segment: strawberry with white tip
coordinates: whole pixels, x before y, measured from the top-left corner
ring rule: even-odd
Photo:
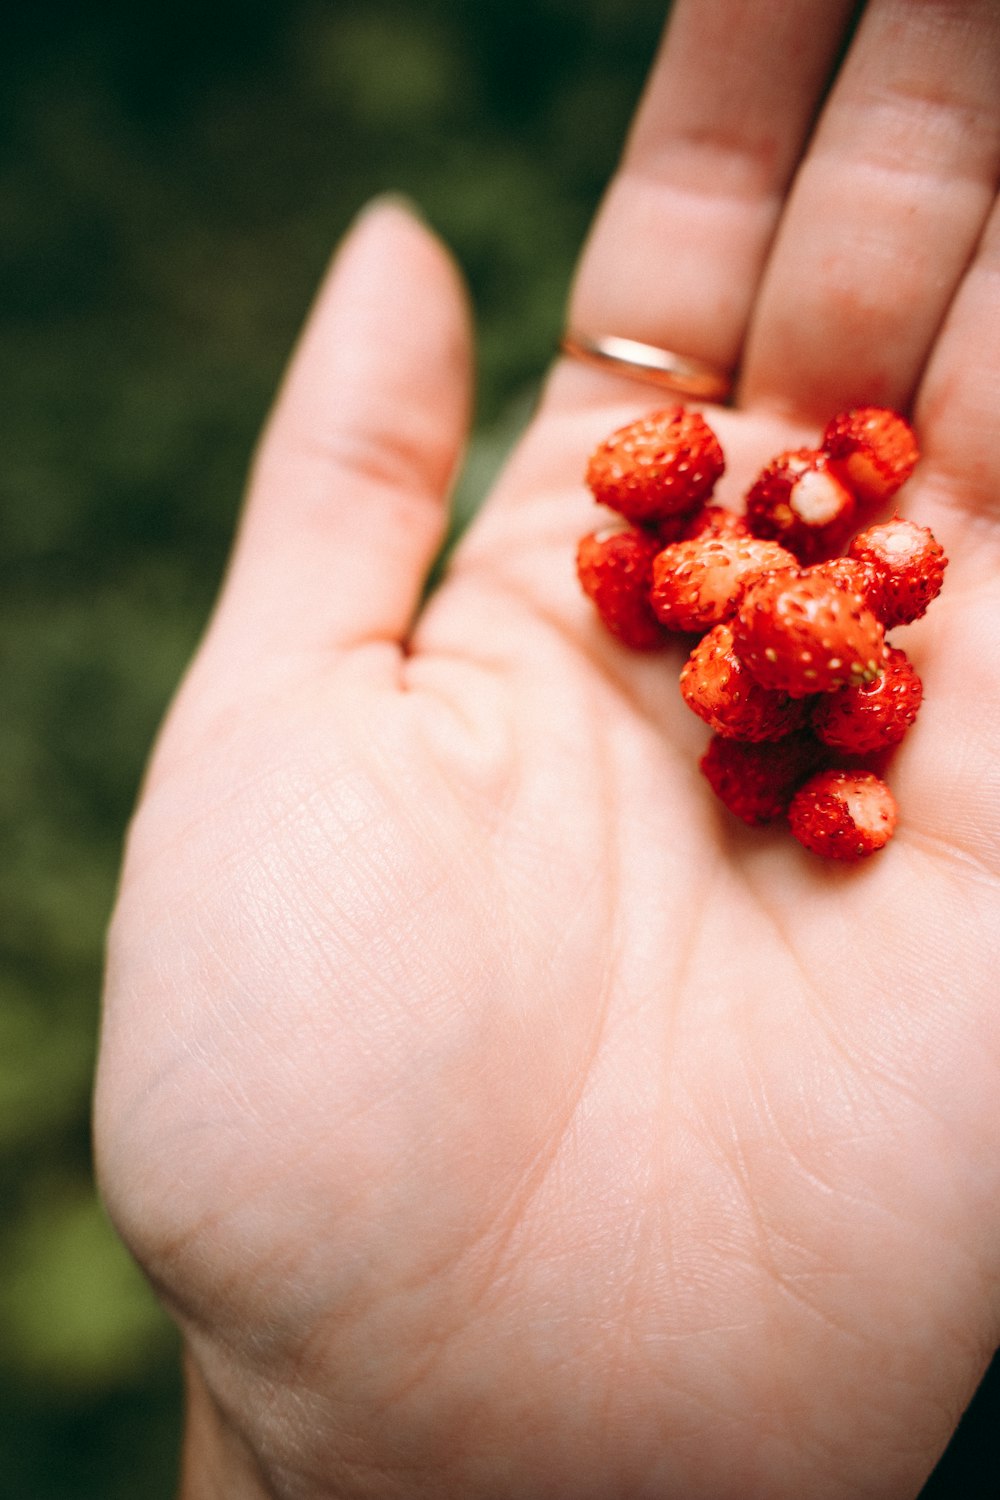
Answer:
[[[825,770],[810,778],[796,793],[789,806],[788,819],[791,832],[805,848],[824,857],[850,862],[864,858],[882,849],[892,836],[897,823],[897,806],[886,783],[870,771]]]
[[[858,534],[850,543],[849,558],[868,567],[873,581],[867,595],[872,608],[886,629],[911,622],[923,616],[928,606],[941,590],[947,559],[942,548],[929,529],[897,515]]]
[[[882,504],[894,495],[911,475],[919,457],[919,451],[913,430],[900,414],[888,408],[860,407],[836,414],[826,426],[821,445],[864,506],[871,507]]]
[[[779,542],[804,563],[814,562],[840,549],[846,540],[854,520],[856,505],[853,493],[831,465],[828,455],[820,450],[800,449],[779,454],[759,475],[746,497],[746,522],[753,535]]]

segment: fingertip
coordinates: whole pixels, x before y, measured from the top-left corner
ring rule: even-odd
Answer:
[[[471,308],[464,278],[450,250],[430,226],[418,205],[403,194],[385,191],[368,200],[356,214],[333,252],[265,431],[263,446],[285,420],[297,430],[329,419],[329,391],[334,388],[349,402],[354,394],[366,401],[377,382],[387,400],[406,401],[417,365],[434,384],[440,418],[435,427],[442,436],[460,425],[463,439],[471,402]],[[440,455],[444,470],[437,483],[448,483],[454,458],[452,441]]]
[[[463,279],[450,253],[407,199],[384,193],[363,206],[333,254],[259,445],[237,545],[212,638],[252,661],[264,653],[344,648],[370,638],[400,639],[406,634],[447,522],[447,498],[466,441],[471,400],[471,318]]]

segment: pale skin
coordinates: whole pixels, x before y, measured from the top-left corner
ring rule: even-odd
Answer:
[[[580,477],[595,442],[664,399],[649,387],[566,362],[553,370],[537,417],[430,601],[420,604],[468,423],[471,336],[458,274],[432,234],[395,203],[364,214],[333,261],[263,438],[219,608],[160,737],[131,833],[111,942],[97,1103],[98,1162],[110,1212],[184,1332],[190,1389],[183,1500],[405,1497],[736,1500],[916,1496],[1000,1339],[1000,210],[1000,13],[992,0],[872,0],[839,67],[851,8],[837,0],[679,0],[622,163],[580,261],[571,321],[741,368],[734,406],[704,409],[729,457],[720,495],[733,503],[772,453],[815,439],[830,413],[862,401],[910,410],[925,456],[899,507],[938,534],[951,558],[944,592],[926,619],[898,636],[925,680],[926,706],[889,772],[902,812],[895,841],[860,868],[825,865],[778,830],[746,831],[715,803],[695,764],[708,736],[677,694],[678,652],[639,658],[604,636],[572,573],[576,539],[599,520]]]

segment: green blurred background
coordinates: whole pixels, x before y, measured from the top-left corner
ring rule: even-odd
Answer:
[[[228,547],[249,453],[296,330],[333,244],[366,198],[387,188],[410,194],[452,246],[471,284],[480,333],[478,422],[455,510],[466,517],[518,431],[556,337],[575,250],[612,164],[663,19],[663,0],[218,0],[176,0],[169,8],[106,0],[88,5],[21,6],[8,17],[0,64],[0,610],[0,1192],[0,1495],[15,1500],[166,1500],[175,1490],[180,1398],[174,1335],[106,1224],[92,1192],[88,1123],[103,940],[124,827],[153,732],[205,619]],[[1000,1495],[993,1395],[984,1390],[967,1428],[926,1495]]]

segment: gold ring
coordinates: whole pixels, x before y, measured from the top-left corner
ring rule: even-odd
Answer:
[[[605,370],[648,382],[700,400],[723,403],[731,396],[734,382],[732,372],[715,365],[632,339],[609,335],[594,337],[568,331],[560,342],[564,354]]]

